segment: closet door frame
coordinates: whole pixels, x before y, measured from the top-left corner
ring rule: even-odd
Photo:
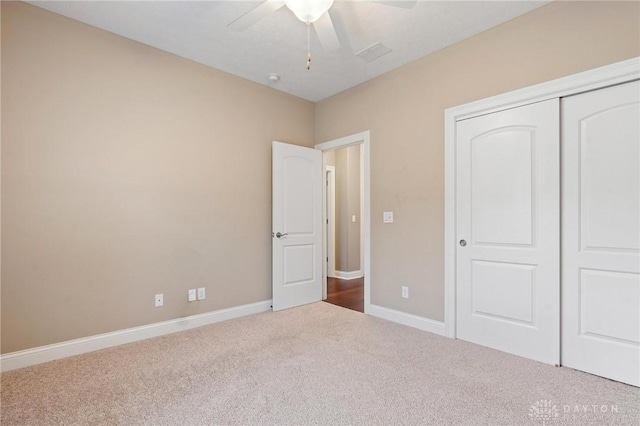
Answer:
[[[445,110],[445,239],[444,243],[445,253],[445,291],[444,296],[445,308],[444,312],[445,334],[452,338],[456,338],[456,238],[457,234],[456,223],[456,140],[456,123],[461,120],[555,98],[559,98],[622,83],[640,79],[640,56],[631,59],[525,88],[493,97],[454,107]]]

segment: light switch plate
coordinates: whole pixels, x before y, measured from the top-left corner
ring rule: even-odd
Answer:
[[[206,291],[204,287],[197,289],[197,296],[198,300],[204,300],[206,297]]]
[[[356,222],[356,215],[352,215],[352,221],[351,219],[352,223],[354,223]]]
[[[393,218],[393,212],[391,211],[387,211],[383,212],[383,223],[393,223],[394,219]]]
[[[194,289],[189,289],[188,292],[188,301],[191,302],[196,300],[196,290]]]

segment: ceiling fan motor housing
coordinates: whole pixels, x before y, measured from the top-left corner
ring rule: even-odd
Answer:
[[[293,12],[298,19],[306,23],[312,23],[319,19],[323,14],[327,12],[335,0],[284,0],[285,5]]]

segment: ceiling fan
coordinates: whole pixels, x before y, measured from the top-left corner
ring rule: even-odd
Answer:
[[[335,0],[267,0],[228,24],[229,28],[239,31],[243,31],[263,18],[285,6],[293,12],[296,17],[307,25],[307,45],[308,49],[307,62],[307,69],[310,69],[311,56],[310,53],[310,26],[313,25],[322,46],[325,52],[334,51],[340,49],[340,43],[335,30],[329,11]],[[368,0],[371,2],[379,3],[402,8],[412,8],[418,0]]]

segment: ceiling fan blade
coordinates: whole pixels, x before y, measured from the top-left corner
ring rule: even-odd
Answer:
[[[328,52],[338,50],[340,47],[340,43],[338,38],[332,21],[329,12],[325,12],[317,21],[314,22],[314,27],[323,48],[325,52]]]
[[[416,4],[418,0],[374,0],[374,2],[379,3],[390,6],[408,9],[412,9]]]
[[[237,31],[243,31],[260,20],[284,6],[284,0],[267,0],[227,25],[227,27]]]

